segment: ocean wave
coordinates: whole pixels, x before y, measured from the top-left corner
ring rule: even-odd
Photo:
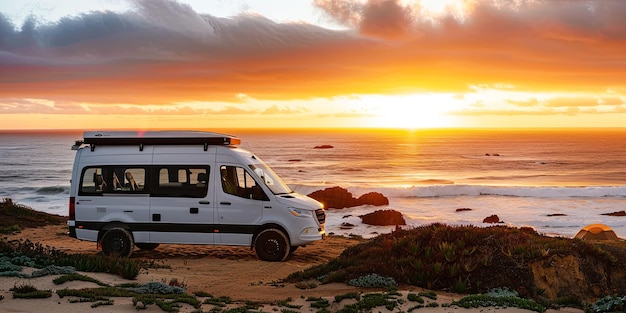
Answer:
[[[36,193],[39,194],[47,195],[60,194],[64,193],[69,194],[69,186],[62,186],[56,185],[58,186],[51,186],[41,187],[36,189]]]
[[[568,187],[564,186],[550,187],[543,186],[539,187],[527,186],[497,186],[475,185],[430,185],[427,186],[397,187],[399,188],[385,187],[372,188],[364,187],[346,187],[353,195],[358,196],[370,192],[378,192],[388,197],[397,198],[426,198],[443,197],[466,196],[495,196],[518,197],[547,198],[592,198],[615,197],[626,197],[626,186],[604,186],[582,187]],[[306,194],[334,186],[291,185],[296,192]]]

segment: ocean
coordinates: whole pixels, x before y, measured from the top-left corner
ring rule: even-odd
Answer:
[[[239,136],[242,140],[241,146],[253,152],[271,166],[295,192],[306,194],[329,187],[339,186],[347,189],[356,197],[368,192],[379,192],[389,198],[390,204],[384,207],[364,206],[338,210],[328,209],[327,232],[344,235],[354,234],[368,237],[391,231],[394,227],[375,227],[361,224],[359,216],[376,210],[393,209],[403,213],[409,227],[439,222],[454,225],[492,226],[481,222],[485,217],[496,214],[505,225],[518,227],[527,226],[547,235],[572,237],[584,226],[595,223],[608,224],[621,238],[626,238],[626,217],[608,216],[604,214],[626,210],[626,129],[438,130],[260,130],[240,129],[219,131]],[[0,131],[0,198],[8,198],[39,211],[67,215],[71,169],[75,152],[70,149],[74,141],[82,139],[82,131]],[[341,229],[341,223],[355,224],[353,229]],[[331,145],[329,149],[315,149],[323,145]]]

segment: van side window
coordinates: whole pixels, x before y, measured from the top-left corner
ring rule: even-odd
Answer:
[[[151,196],[170,197],[181,197],[202,198],[207,196],[209,168],[197,166],[179,166],[173,165],[171,166],[159,166],[155,167],[153,176],[157,178],[156,185],[151,192]]]
[[[221,166],[220,170],[222,189],[225,193],[248,199],[269,201],[269,199],[260,186],[256,182],[252,176],[242,167],[230,166]]]
[[[117,193],[122,192],[139,193],[144,191],[145,187],[146,175],[145,176],[146,170],[143,168],[135,168],[117,167],[113,167],[109,170],[111,170],[112,182],[113,186],[112,191]]]
[[[108,185],[104,178],[103,173],[103,169],[100,167],[93,167],[84,169],[80,184],[80,194],[101,194],[107,189]]]

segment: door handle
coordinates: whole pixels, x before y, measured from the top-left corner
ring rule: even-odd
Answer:
[[[199,204],[210,204],[210,201],[209,201],[201,200],[203,201],[199,201]]]
[[[231,202],[220,202],[220,205],[231,205]]]

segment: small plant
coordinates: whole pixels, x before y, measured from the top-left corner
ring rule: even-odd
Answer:
[[[140,294],[164,294],[162,295],[171,294],[183,294],[185,290],[180,287],[167,285],[161,282],[149,282],[145,284],[138,287],[130,288],[130,291]]]
[[[448,262],[452,262],[456,257],[456,246],[454,243],[446,242],[441,242],[439,245],[439,249],[441,253]]]
[[[59,277],[53,280],[54,285],[59,285],[69,281],[81,281],[92,282],[100,286],[108,286],[108,285],[98,280],[91,277],[87,276],[77,273],[70,273],[72,274],[67,274]]]
[[[334,301],[336,303],[340,302],[345,299],[355,299],[358,301],[360,298],[360,294],[357,292],[351,292],[344,294],[335,296]]]
[[[22,285],[18,286],[15,286],[9,290],[13,291],[13,298],[29,299],[48,298],[52,296],[51,290],[39,290],[35,287],[31,285]]]
[[[369,274],[349,281],[348,284],[352,286],[361,287],[388,287],[397,286],[396,280],[391,277],[383,277],[373,273],[374,274]]]
[[[17,225],[10,225],[12,226],[4,227],[0,228],[0,234],[12,234],[20,231],[20,227]]]
[[[372,293],[363,295],[357,303],[344,306],[344,308],[338,311],[343,313],[354,312],[367,312],[379,306],[384,306],[387,310],[391,311],[395,309],[398,305],[398,301],[391,298],[388,294],[380,293]]]
[[[416,294],[412,293],[409,293],[407,296],[408,301],[417,302],[421,304],[425,303],[424,302],[424,299],[420,296]]]
[[[452,284],[451,289],[453,292],[458,293],[464,293],[467,289],[469,284],[467,280],[460,277],[458,277],[457,281]]]
[[[228,297],[213,297],[211,296],[203,301],[203,304],[208,304],[220,307],[224,307],[228,304],[232,304],[232,300]]]
[[[424,292],[419,292],[418,294],[419,296],[428,298],[432,300],[437,300],[437,294],[433,291],[426,291]]]
[[[195,296],[200,297],[212,297],[212,295],[204,291],[197,291],[193,293]]]
[[[327,300],[322,298],[316,297],[309,297],[305,300],[308,302],[312,302],[310,306],[313,308],[316,308],[321,309],[326,308],[330,306],[330,302]]]
[[[626,302],[626,296],[622,297],[614,296],[606,296],[606,297],[599,299],[593,304],[591,308],[593,312],[597,313],[606,312],[619,312],[624,310],[624,305]]]
[[[299,309],[303,306],[299,305],[294,305],[289,303],[294,299],[290,298],[286,298],[288,299],[278,301],[277,304],[280,307],[285,307],[291,309]]]
[[[486,294],[479,294],[467,296],[457,301],[452,302],[451,305],[453,305],[465,308],[473,308],[484,307],[499,306],[516,307],[541,313],[545,312],[546,308],[540,304],[534,301],[517,297],[505,296],[493,296]]]
[[[108,300],[103,300],[97,301],[92,304],[91,303],[91,308],[95,308],[104,305],[113,305],[114,303],[114,301],[110,299],[106,299]]]

